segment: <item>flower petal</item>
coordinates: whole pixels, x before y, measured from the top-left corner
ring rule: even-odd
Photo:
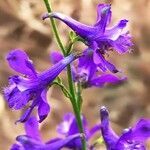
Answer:
[[[113,73],[115,73],[119,72],[117,68],[111,63],[106,60],[105,63],[105,64],[108,69],[109,70]]]
[[[101,126],[102,125],[98,124],[96,125],[92,128],[91,128],[89,132],[88,139],[92,138],[92,137],[95,133],[100,131],[101,127]]]
[[[118,69],[111,63],[106,60],[105,59],[103,55],[101,54],[100,53],[100,52],[95,51],[93,57],[95,63],[101,65],[101,68],[104,73],[107,69],[109,70],[113,73],[117,73],[118,71]]]
[[[130,51],[130,47],[134,46],[133,45],[132,40],[131,42],[131,37],[129,33],[125,33],[127,34],[123,34],[119,36],[117,40],[112,43],[113,46],[118,53],[122,54]]]
[[[110,4],[99,4],[97,10],[97,23],[96,21],[95,27],[98,27],[99,29],[99,33],[100,35],[104,34],[106,27],[106,25],[110,22],[111,16],[111,9]]]
[[[22,108],[27,104],[31,97],[31,92],[28,90],[21,92],[20,92],[18,88],[12,84],[13,85],[11,85],[4,89],[4,95],[6,100],[7,100],[9,107],[14,109],[17,110]]]
[[[10,149],[11,150],[25,150],[21,144],[17,143],[18,144],[13,144]]]
[[[68,135],[68,134],[70,127],[71,124],[74,118],[73,114],[72,113],[68,113],[64,115],[63,120],[57,127],[57,132],[60,134]]]
[[[110,149],[114,149],[112,148],[116,146],[115,145],[117,142],[119,138],[114,132],[111,128],[109,124],[109,114],[107,109],[105,108],[107,107],[102,106],[100,110],[101,122],[101,129],[102,135],[106,144],[107,148]]]
[[[50,53],[50,59],[53,64],[55,64],[59,62],[59,61],[63,59],[63,55],[59,52],[58,51],[54,51]]]
[[[41,143],[40,141],[33,138],[29,136],[25,135],[19,135],[21,136],[17,136],[16,140],[20,143],[21,143],[24,148],[24,150],[38,150],[42,148],[40,147],[44,147],[45,144]],[[43,149],[41,150],[45,150],[47,149]]]
[[[38,114],[40,119],[39,122],[42,122],[47,116],[50,111],[50,107],[47,101],[46,95],[47,91],[46,89],[42,91],[41,95],[38,100],[39,102],[38,110]]]
[[[34,139],[28,136],[24,135],[19,136],[15,139],[22,144],[25,149],[26,150],[50,150],[48,149],[53,150],[58,150],[62,148],[63,147],[64,147],[69,143],[75,140],[76,139],[78,139],[82,137],[82,135],[80,134],[74,134],[76,135],[68,136],[68,137],[64,139],[58,140],[55,142],[53,142],[49,144],[43,144],[37,140]]]
[[[77,123],[75,116],[71,113],[67,113],[66,115],[65,113],[62,123],[60,123],[57,129],[57,132],[64,135],[68,137],[69,136],[79,133],[79,131]],[[71,148],[81,148],[82,146],[81,139],[74,139],[76,140],[72,141],[66,145],[66,147]],[[88,138],[88,134],[89,134],[88,132],[86,119],[82,116],[82,121],[85,132],[84,131],[86,139]]]
[[[7,54],[6,58],[11,68],[18,72],[28,76],[31,77],[36,77],[36,72],[33,65],[32,61],[30,60],[25,52],[19,49],[16,49],[11,51]]]
[[[46,144],[48,145],[44,147],[48,149],[49,147],[51,150],[55,150],[60,149],[63,147],[69,147],[66,145],[68,145],[73,142],[77,140],[81,140],[82,136],[81,134],[76,134],[69,136],[64,139],[62,139],[58,141],[54,142],[51,144]]]
[[[125,80],[127,78],[123,77],[125,78],[120,78],[111,74],[106,74],[102,75],[98,76],[100,77],[95,78],[90,81],[89,85],[99,87],[103,87],[106,83],[110,83],[113,84],[119,83]]]
[[[19,119],[14,123],[17,124],[19,122],[23,123],[27,121],[29,118],[32,112],[33,108],[29,108],[26,110],[25,111],[20,118],[21,119]]]
[[[25,123],[25,127],[26,135],[27,135],[37,140],[41,141],[41,139],[39,131],[39,127],[38,122],[36,118],[36,117],[33,116],[29,118]]]
[[[37,106],[38,102],[39,104],[38,99],[33,99],[33,101],[31,105],[30,107],[29,105],[29,109],[28,107],[23,114],[20,118],[20,119],[16,121],[16,123],[21,122],[23,123],[27,121],[29,118],[35,106]]]
[[[132,128],[127,131],[128,132],[123,133],[119,140],[119,142],[124,141],[128,141],[126,140],[131,141],[138,141],[143,142],[149,138],[150,138],[150,120],[146,119],[140,119],[135,126],[135,127]]]
[[[93,58],[93,50],[88,48],[89,49],[84,50],[83,55],[83,56],[79,58],[79,62],[78,66],[79,74],[84,77],[85,74],[87,77],[86,81],[87,80],[90,80],[93,76],[97,69],[97,65],[94,63]]]
[[[110,29],[107,29],[105,33],[105,36],[109,39],[110,39],[114,41],[118,39],[118,38],[122,33],[122,31],[126,26],[128,22],[129,21],[125,19],[123,20],[122,20],[115,26]]]

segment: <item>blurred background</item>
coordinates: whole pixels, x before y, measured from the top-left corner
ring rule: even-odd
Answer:
[[[87,118],[90,127],[96,123],[100,123],[99,114],[99,108],[103,105],[107,106],[110,112],[111,124],[118,134],[121,133],[122,129],[133,125],[139,118],[143,117],[147,118],[150,117],[150,59],[150,0],[113,0],[109,1],[99,0],[51,0],[52,2],[53,10],[65,13],[82,22],[88,24],[94,24],[96,17],[96,5],[103,2],[112,3],[112,10],[113,14],[112,21],[112,25],[121,19],[128,19],[129,23],[127,28],[132,33],[134,45],[132,52],[122,56],[115,53],[109,57],[116,66],[121,69],[128,78],[128,81],[122,85],[108,86],[102,89],[93,88],[85,90],[83,93],[84,103],[83,108],[83,112]],[[15,74],[15,72],[9,68],[5,60],[5,56],[11,49],[20,48],[27,52],[34,63],[38,71],[42,71],[46,69],[51,65],[49,57],[50,51],[55,50],[59,50],[52,36],[52,31],[49,25],[49,20],[42,21],[41,16],[46,10],[42,0],[12,0],[1,1],[0,2],[0,92],[0,150],[8,150],[11,144],[15,142],[15,137],[20,134],[24,134],[22,123],[15,125],[14,122],[18,119],[22,112],[20,111],[14,111],[9,109],[3,97],[2,92],[3,87],[8,86],[8,77],[13,74]],[[64,98],[59,88],[54,87],[49,90],[48,97],[51,108],[51,112],[48,117],[40,127],[42,132],[42,136],[45,141],[57,135],[56,130],[56,126],[61,120],[64,113],[72,110],[70,104],[67,99]],[[58,21],[57,23],[62,38],[65,44],[68,39],[67,35],[70,30],[62,23]],[[77,44],[75,48],[77,50],[81,50],[85,47],[81,44]],[[102,146],[96,149],[103,149]],[[65,78],[64,73],[63,76]]]

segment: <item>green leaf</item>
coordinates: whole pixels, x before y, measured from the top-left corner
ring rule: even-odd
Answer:
[[[75,40],[76,36],[75,32],[71,31],[69,33],[69,37],[72,43],[74,43],[74,38]]]
[[[53,83],[52,84],[52,85],[56,85],[60,87],[63,93],[67,98],[71,99],[72,97],[70,93],[62,82],[60,78],[58,76]]]

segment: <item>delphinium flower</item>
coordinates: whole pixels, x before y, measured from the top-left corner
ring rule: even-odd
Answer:
[[[83,88],[91,87],[93,86],[98,87],[102,87],[107,83],[111,83],[111,84],[115,83],[119,83],[125,80],[127,78],[125,77],[119,77],[111,73],[105,73],[101,71],[102,66],[99,64],[95,64],[93,61],[93,53],[92,49],[87,49],[85,50],[84,50],[83,54],[78,60],[78,65],[76,66],[72,64],[71,66],[72,68],[73,77],[75,82],[80,82]],[[54,62],[54,64],[60,61],[64,57],[59,52],[55,51],[52,51],[50,57],[53,64]]]
[[[149,137],[150,139],[150,120],[148,119],[140,119],[136,124],[136,125],[131,128],[127,129],[125,129],[123,133],[119,136],[113,131],[110,125],[109,118],[109,114],[108,110],[104,107],[101,107],[100,113],[101,117],[101,130],[103,138],[105,142],[106,146],[108,150],[146,150],[144,143]]]
[[[57,128],[57,132],[59,133],[59,136],[56,140],[60,138],[59,137],[63,137],[62,136],[67,138],[68,137],[75,135],[79,133],[78,127],[75,116],[71,113],[66,113],[63,118],[63,121],[59,124]],[[90,129],[89,129],[87,120],[86,119],[83,115],[82,117],[82,121],[84,129],[84,134],[86,135],[84,135],[86,140],[88,149],[91,149],[89,148],[93,146],[88,143],[90,139],[94,136],[96,132],[100,132],[100,124],[95,125],[95,126]],[[81,138],[76,138],[78,139],[75,139],[69,142],[65,145],[68,149],[69,148],[76,150],[81,150],[82,148]]]
[[[26,134],[24,135],[20,135],[16,137],[17,142],[11,146],[10,150],[58,150],[60,149],[69,143],[77,139],[83,138],[82,135],[78,133],[67,137],[53,140],[50,141],[52,142],[43,142],[41,138],[41,137],[38,127],[39,129],[39,123],[36,118],[37,117],[30,117],[25,124],[25,130]]]
[[[9,78],[9,86],[5,88],[4,89],[4,94],[5,98],[8,103],[10,108],[12,108],[16,110],[22,109],[24,107],[31,101],[31,105],[27,108],[25,112],[22,116],[18,121],[23,122],[27,120],[31,113],[34,108],[36,107],[38,108],[39,122],[41,122],[45,119],[48,114],[50,110],[50,107],[47,101],[46,94],[49,87],[53,81],[60,73],[64,68],[74,60],[76,59],[76,55],[72,54],[67,57],[66,57],[47,70],[40,73],[36,72],[31,60],[30,60],[25,52],[21,50],[17,49],[15,49],[8,53],[7,57],[6,58],[11,68],[18,72],[22,74],[23,76],[16,75]]]
[[[60,20],[70,27],[76,34],[82,38],[83,38],[84,42],[87,46],[93,50],[93,60],[95,64],[98,64],[102,66],[101,69],[103,69],[103,71],[107,70],[107,69],[114,73],[118,72],[118,69],[111,63],[105,59],[105,57],[108,53],[109,51],[114,50],[121,54],[125,53],[129,51],[131,46],[132,46],[131,37],[129,33],[122,30],[125,28],[128,21],[126,19],[122,20],[120,20],[118,24],[110,28],[106,27],[110,24],[111,18],[111,13],[112,15],[111,9],[111,5],[109,4],[99,4],[97,8],[97,20],[95,24],[90,26],[79,22],[63,14],[55,12],[53,12],[49,14],[48,13],[43,15],[43,19],[45,19],[49,17],[55,18]]]

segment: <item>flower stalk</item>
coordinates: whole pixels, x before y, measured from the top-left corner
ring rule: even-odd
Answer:
[[[65,57],[65,49],[63,45],[59,36],[59,35],[56,24],[55,25],[55,20],[52,18],[50,18],[50,20],[53,32],[56,39],[56,41],[58,45],[62,51],[62,52]],[[45,5],[49,14],[50,13],[52,12],[51,6],[48,0],[44,0]]]
[[[69,64],[67,67],[67,74],[68,78],[69,90],[72,97],[70,100],[72,104],[73,110],[75,114],[77,121],[80,133],[83,133],[84,135],[84,131],[81,118],[80,110],[78,106],[76,93],[73,80],[72,76],[71,67]],[[65,57],[67,54],[61,40],[58,32],[57,27],[55,23],[55,20],[52,18],[50,18],[52,28],[54,36],[55,36],[56,40],[56,41],[62,52]],[[51,6],[48,0],[44,0],[45,5],[49,14],[50,13],[52,12]],[[82,138],[82,149],[85,150],[86,150],[86,142],[85,138]],[[72,47],[71,45],[70,49]]]

